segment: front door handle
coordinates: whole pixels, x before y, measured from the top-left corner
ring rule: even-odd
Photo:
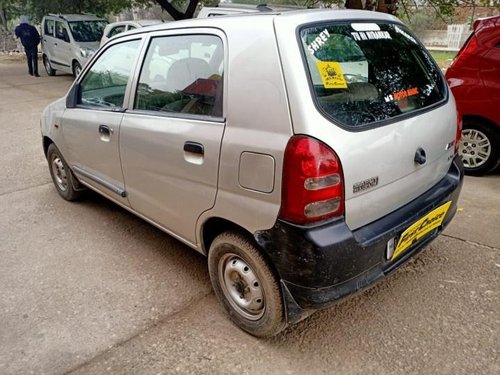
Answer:
[[[203,155],[204,153],[204,146],[201,144],[196,142],[187,141],[184,145],[184,151],[187,152]]]
[[[113,133],[113,129],[106,125],[100,125],[98,129],[100,135],[103,136],[109,136]]]
[[[414,162],[420,165],[423,165],[426,161],[426,154],[424,149],[420,147],[419,147],[416,152],[414,158]]]

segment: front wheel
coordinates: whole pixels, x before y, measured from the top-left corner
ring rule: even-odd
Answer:
[[[78,76],[82,70],[82,69],[81,65],[77,62],[75,61],[73,64],[73,74],[76,79]]]
[[[208,262],[210,278],[217,297],[234,323],[247,332],[258,337],[267,337],[275,335],[286,327],[283,302],[279,283],[273,272],[260,252],[252,242],[239,234],[231,232],[227,232],[216,237],[209,249]]]
[[[498,130],[494,127],[477,121],[469,120],[464,122],[460,144],[460,153],[464,166],[465,172],[470,175],[479,176],[484,174],[496,168],[500,161],[500,138]]]
[[[47,158],[52,179],[57,191],[62,198],[69,201],[73,201],[81,198],[82,190],[76,190],[75,187],[78,183],[72,173],[62,156],[60,152],[54,144],[52,144],[48,147]]]

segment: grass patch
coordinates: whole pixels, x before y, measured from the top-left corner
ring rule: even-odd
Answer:
[[[456,55],[456,52],[448,51],[429,51],[432,56],[439,66],[441,68],[444,70],[448,68],[451,63],[451,62]]]

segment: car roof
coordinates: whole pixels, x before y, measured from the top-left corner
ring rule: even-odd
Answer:
[[[143,19],[141,20],[137,20],[129,21],[135,23],[136,23],[142,26],[147,26],[159,24],[164,22],[163,20],[159,19]]]
[[[226,26],[234,27],[240,24],[258,24],[259,20],[271,17],[276,17],[285,18],[292,23],[303,24],[329,20],[360,20],[358,21],[370,20],[402,23],[395,17],[386,13],[357,10],[343,10],[321,9],[303,9],[301,10],[289,10],[282,12],[273,11],[263,12],[240,13],[221,16],[220,17],[196,18],[160,24],[151,26],[146,29],[138,29],[125,33],[125,35],[119,34],[117,37],[143,33],[182,28],[201,27],[207,27],[222,28]]]
[[[124,25],[135,25],[142,26],[142,27],[160,24],[164,22],[163,20],[157,19],[152,20],[150,19],[145,19],[141,20],[128,20],[113,22],[107,25],[106,27],[107,29],[111,28],[115,26]]]
[[[49,15],[45,17],[50,17],[57,18],[65,20],[69,22],[76,21],[84,21],[101,20],[105,20],[104,18],[98,17],[94,15],[88,14],[49,14]]]
[[[486,29],[498,27],[500,27],[500,16],[492,16],[494,17],[482,18],[479,19],[474,22],[473,27],[474,32],[481,32]]]

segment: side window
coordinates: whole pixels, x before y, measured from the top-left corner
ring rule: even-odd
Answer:
[[[213,35],[184,35],[153,38],[150,44],[142,67],[135,99],[135,109],[142,110],[222,117],[223,60],[224,53],[222,40],[218,37]]]
[[[132,25],[129,25],[127,30],[132,30],[136,29],[136,27]]]
[[[54,32],[54,27],[55,21],[50,19],[46,19],[45,21],[44,28],[44,34],[47,35],[53,36]]]
[[[78,104],[105,109],[113,109],[122,107],[127,85],[131,72],[132,67],[137,57],[139,48],[140,40],[134,40],[114,45],[108,48],[98,59],[87,73],[80,83],[80,98]]]
[[[67,30],[63,22],[57,21],[55,23],[55,34],[56,38],[69,42],[69,38]]]
[[[120,25],[122,26],[117,26],[112,29],[109,33],[108,36],[110,38],[116,35],[125,31],[126,27],[125,25]]]

